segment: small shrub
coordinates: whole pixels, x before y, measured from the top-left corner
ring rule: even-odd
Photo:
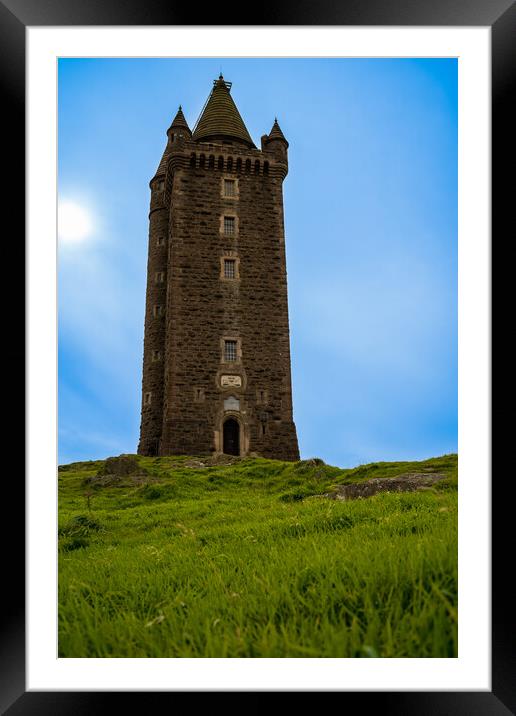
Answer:
[[[433,487],[434,490],[438,492],[457,491],[458,484],[457,479],[452,477],[448,477],[436,483]]]
[[[89,541],[86,537],[76,536],[77,537],[72,537],[62,541],[60,547],[63,552],[71,552],[79,549],[83,549],[89,547]]]
[[[149,485],[145,485],[141,490],[141,494],[144,499],[151,500],[159,499],[162,495],[162,491],[158,488],[154,486]]]
[[[281,495],[280,494],[279,500],[282,502],[289,502],[302,501],[306,495],[300,492],[296,492],[292,493],[285,493]]]
[[[92,532],[98,532],[104,529],[98,522],[85,515],[77,515],[71,519],[69,523],[58,529],[58,535],[61,537],[79,538],[88,536]]]
[[[320,458],[309,458],[311,459],[301,460],[295,464],[294,469],[296,473],[304,474],[312,471],[316,467],[325,465],[324,461]]]
[[[315,457],[306,461],[306,462],[311,464],[314,466],[325,465],[325,461],[324,460],[320,458]]]
[[[358,521],[357,519],[351,516],[347,515],[339,515],[341,516],[336,516],[327,520],[324,524],[325,531],[332,531],[345,530],[353,528]]]
[[[73,517],[71,521],[73,524],[93,531],[98,531],[102,529],[102,526],[95,520],[86,515],[78,515]]]

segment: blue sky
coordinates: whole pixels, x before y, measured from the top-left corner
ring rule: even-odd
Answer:
[[[81,208],[91,224],[81,241],[61,233],[59,240],[59,463],[136,451],[139,429],[150,178],[155,172],[166,142],[166,131],[180,103],[192,128],[220,70],[233,85],[232,94],[255,144],[270,130],[276,115],[289,144],[289,171],[284,190],[294,412],[302,458],[314,456],[344,467],[380,460],[419,459],[457,451],[457,61],[453,59],[63,59],[59,61],[58,152],[60,206]]]

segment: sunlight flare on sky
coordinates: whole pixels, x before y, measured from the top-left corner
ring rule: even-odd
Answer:
[[[93,226],[90,212],[78,203],[70,200],[63,200],[59,202],[58,213],[58,236],[60,241],[66,243],[78,243],[83,241],[91,236]]]

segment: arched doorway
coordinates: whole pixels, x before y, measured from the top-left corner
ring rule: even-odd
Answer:
[[[223,453],[238,456],[240,455],[240,427],[238,421],[233,418],[229,418],[224,422],[223,429]]]

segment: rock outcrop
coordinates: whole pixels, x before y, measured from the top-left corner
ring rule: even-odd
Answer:
[[[343,500],[357,499],[372,496],[380,492],[409,492],[423,489],[427,489],[437,482],[445,478],[446,475],[438,473],[407,473],[391,478],[374,478],[360,482],[344,485],[337,485],[332,493],[327,493],[325,496],[332,499]]]

